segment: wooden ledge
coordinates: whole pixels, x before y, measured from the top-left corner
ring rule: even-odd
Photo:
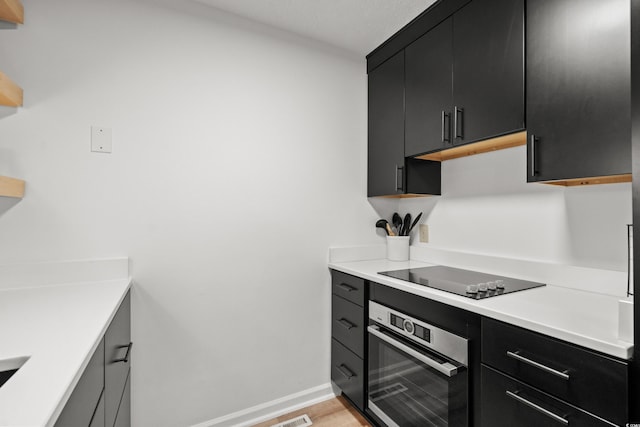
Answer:
[[[0,20],[20,24],[24,24],[24,8],[21,0],[0,0]]]
[[[507,135],[451,148],[434,153],[427,154],[415,157],[418,159],[437,161],[441,162],[444,161],[503,149],[519,146],[526,145],[527,140],[526,131],[516,133]]]
[[[432,197],[436,195],[428,194],[419,194],[409,193],[407,194],[388,195],[380,196],[373,196],[371,197],[380,198],[394,198],[398,199],[405,198],[409,198],[428,197]]]
[[[17,85],[7,76],[4,73],[0,72],[0,105],[12,107],[19,107],[23,105],[23,90]]]
[[[19,179],[2,176],[0,176],[0,196],[5,197],[20,198],[24,198],[25,186],[25,181]]]
[[[621,175],[616,175],[595,177],[570,179],[554,181],[540,181],[539,183],[552,185],[565,186],[569,187],[572,186],[595,185],[600,184],[606,184],[621,183],[632,182],[632,174],[623,174]]]

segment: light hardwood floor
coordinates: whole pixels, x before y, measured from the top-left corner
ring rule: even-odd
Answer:
[[[371,427],[371,426],[343,397],[339,397],[325,401],[309,407],[304,408],[262,423],[252,426],[255,427],[268,427],[291,419],[301,415],[306,414],[310,417],[314,427]]]

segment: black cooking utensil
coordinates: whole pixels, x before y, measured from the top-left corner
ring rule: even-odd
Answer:
[[[408,234],[409,227],[411,223],[411,214],[409,213],[407,213],[404,218],[403,223],[402,231],[400,235],[405,236],[409,235]]]
[[[422,213],[420,213],[414,220],[409,229],[407,233],[408,236],[411,231],[412,231],[415,226],[419,221],[422,215]]]
[[[392,218],[392,222],[399,236],[401,234],[403,223],[403,221],[400,215],[396,212],[395,211]]]
[[[387,220],[381,219],[379,219],[376,223],[376,228],[380,228],[384,229],[388,236],[389,234],[390,236],[390,227]]]

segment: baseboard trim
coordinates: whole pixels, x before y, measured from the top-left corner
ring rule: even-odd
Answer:
[[[248,427],[268,420],[324,401],[336,397],[330,382],[325,384],[315,387],[239,411],[214,419],[193,425],[190,427]]]

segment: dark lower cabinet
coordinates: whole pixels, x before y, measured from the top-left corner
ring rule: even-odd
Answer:
[[[526,104],[528,175],[528,182],[559,180],[625,174],[631,173],[630,68],[630,5],[628,0],[527,0],[526,7]]]
[[[482,366],[481,378],[482,384],[482,426],[499,427],[529,427],[552,426],[611,427],[612,424],[592,415],[585,411],[561,401],[551,396],[486,366]]]
[[[122,397],[114,426],[115,427],[131,427],[131,407],[130,384],[131,380],[129,371],[125,385],[124,391]]]
[[[131,321],[130,312],[130,294],[127,294],[105,334],[105,419],[106,425],[110,427],[114,426],[125,388],[131,364],[131,345],[130,325]]]
[[[96,410],[103,394],[104,384],[104,339],[99,344],[67,402],[55,424],[56,427],[85,427],[91,425],[94,414],[99,415]]]
[[[95,411],[89,427],[105,427],[105,420],[104,413],[105,415],[104,400],[104,390],[100,398],[98,405]]]
[[[331,379],[341,391],[360,411],[365,412],[365,359],[367,314],[366,305],[366,284],[364,279],[346,274],[332,269],[332,329],[331,352]]]
[[[496,407],[508,403],[513,414],[523,415],[530,413],[533,420],[538,419],[533,412],[537,412],[552,425],[548,418],[555,419],[548,412],[567,418],[576,418],[570,425],[600,425],[583,414],[591,414],[616,425],[623,425],[629,421],[628,390],[629,367],[628,362],[615,359],[569,343],[491,319],[482,318],[482,352],[483,376],[487,367],[499,371],[503,376],[493,375],[491,369],[482,380],[482,402],[483,426],[508,425],[546,425],[542,424],[495,424],[491,411],[485,411],[487,406]],[[516,382],[506,387],[509,378]],[[536,408],[526,402],[534,402]]]
[[[128,293],[118,309],[104,336],[89,362],[56,422],[55,427],[119,427],[130,426],[130,396],[129,383],[131,347],[130,334],[130,293]]]

